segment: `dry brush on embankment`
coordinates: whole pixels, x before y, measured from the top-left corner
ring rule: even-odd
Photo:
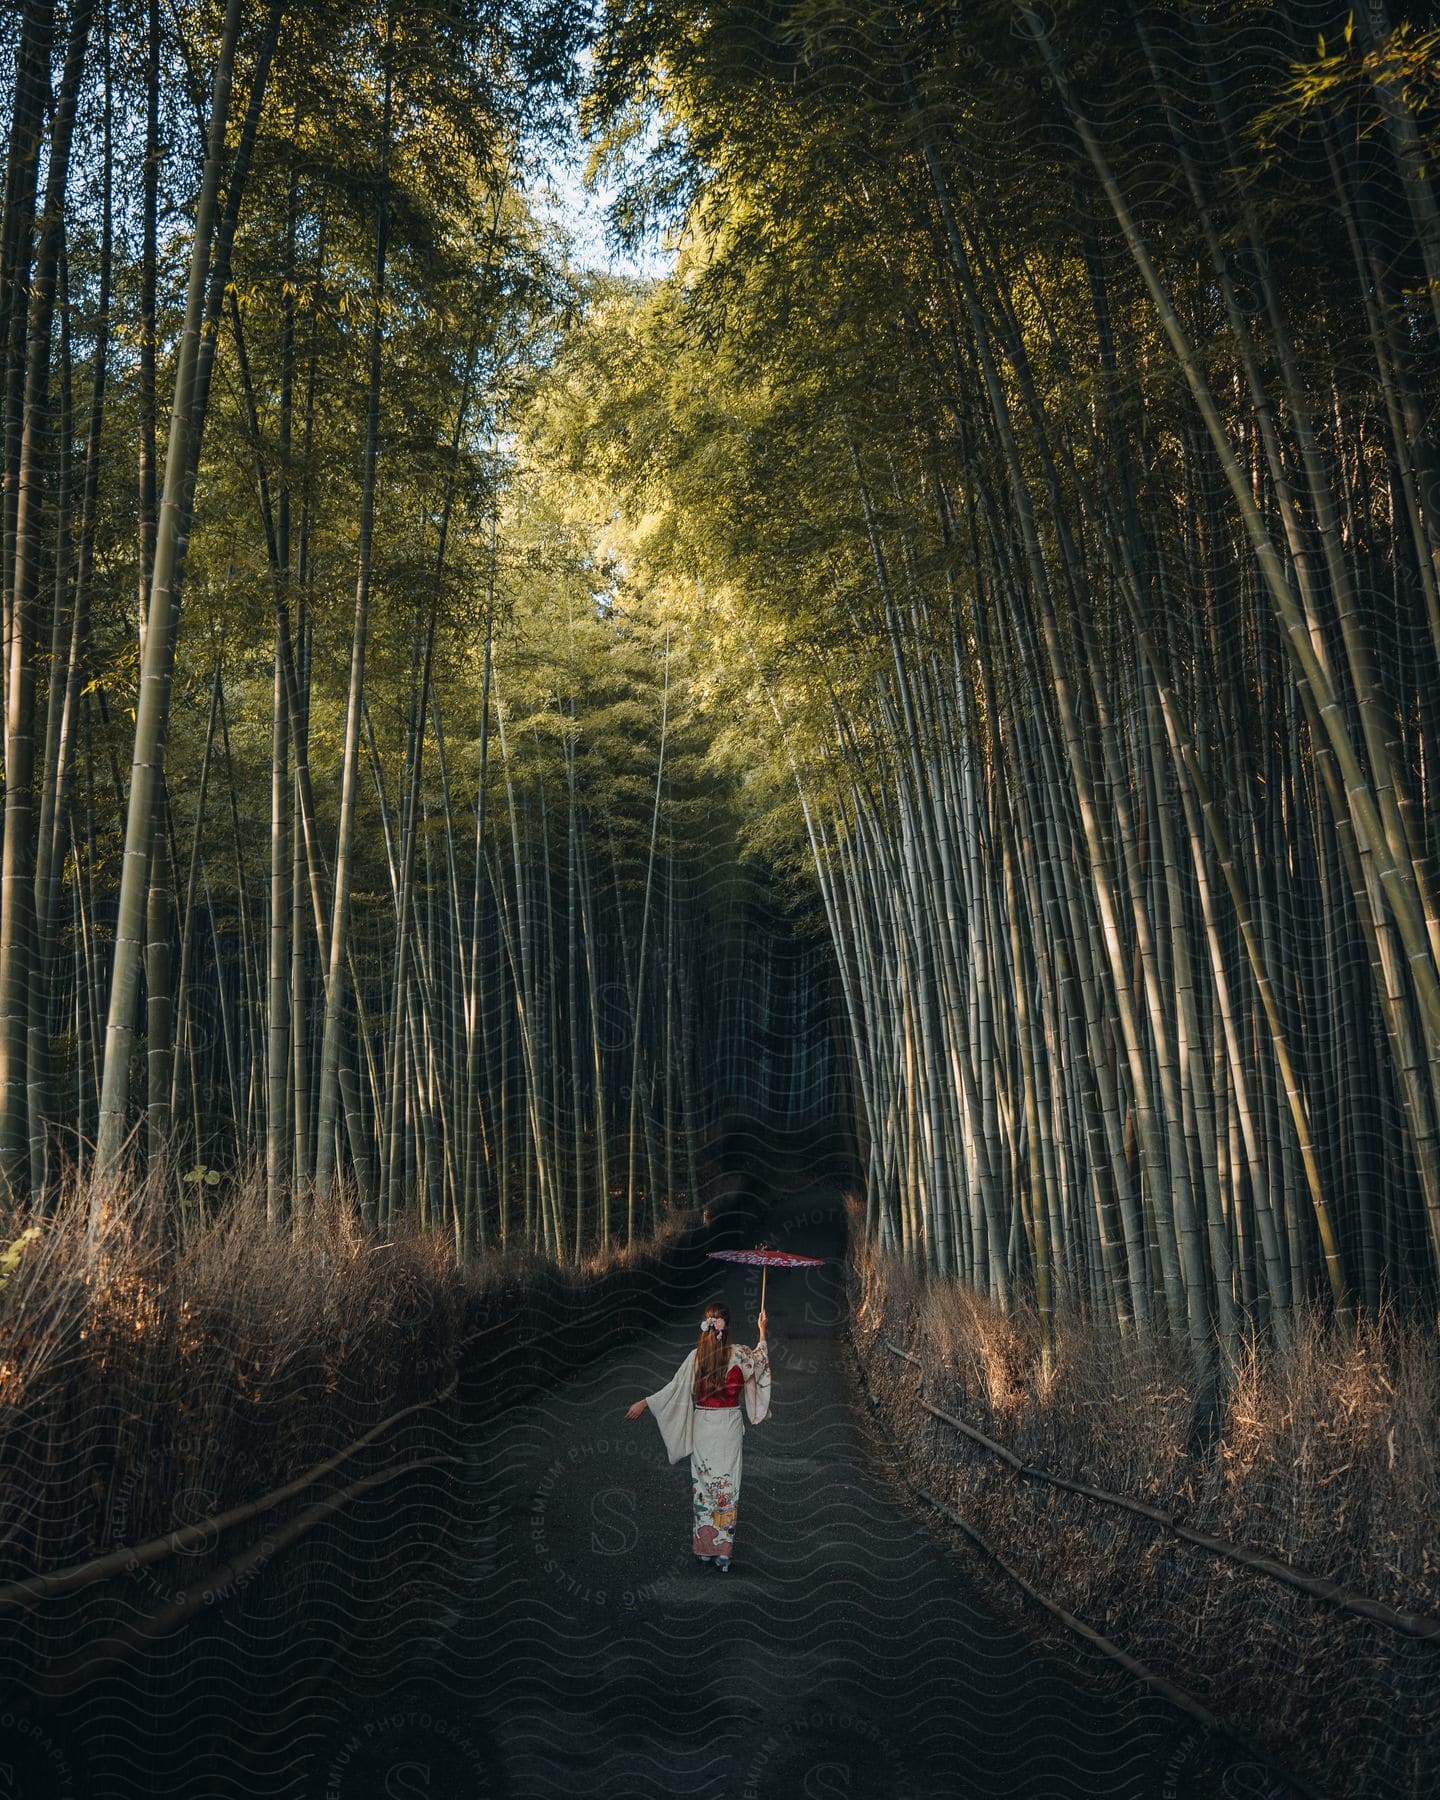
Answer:
[[[1440,1347],[1425,1326],[1391,1316],[1362,1320],[1349,1335],[1320,1315],[1297,1317],[1290,1345],[1248,1343],[1230,1368],[1209,1444],[1197,1443],[1187,1347],[1158,1337],[1121,1336],[1111,1325],[1068,1316],[1058,1321],[1053,1369],[1043,1372],[1039,1321],[1022,1308],[1004,1312],[953,1280],[921,1280],[902,1262],[856,1241],[851,1254],[851,1334],[867,1388],[913,1483],[959,1513],[1020,1576],[1327,1795],[1422,1796],[1440,1768],[1440,1640],[1409,1635],[1191,1544],[1148,1518],[1027,1476],[925,1409],[925,1400],[1016,1454],[1027,1467],[1145,1502],[1197,1532],[1255,1550],[1403,1613],[1440,1618]],[[1004,1600],[1047,1631],[1053,1623],[980,1557]]]

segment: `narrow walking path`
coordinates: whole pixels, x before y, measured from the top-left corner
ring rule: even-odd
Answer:
[[[945,1796],[1136,1797],[1220,1794],[1244,1800],[1271,1792],[1259,1771],[1218,1756],[1187,1721],[1142,1687],[1090,1684],[979,1603],[962,1556],[948,1551],[898,1499],[855,1402],[844,1337],[842,1271],[837,1264],[769,1281],[773,1415],[746,1433],[735,1564],[728,1576],[700,1566],[689,1550],[689,1461],[668,1465],[654,1419],[624,1420],[626,1405],[666,1381],[693,1343],[700,1302],[572,1381],[507,1419],[471,1451],[481,1524],[428,1689],[426,1724],[415,1705],[397,1708],[393,1731],[377,1730],[370,1777],[375,1795],[396,1792],[396,1768],[414,1772],[415,1791],[535,1800],[584,1795],[589,1800],[800,1800],[801,1796],[919,1800]],[[776,1197],[763,1234],[786,1249],[837,1257],[843,1248],[844,1213],[835,1190],[811,1187]],[[729,1300],[739,1341],[753,1342],[760,1272],[717,1263],[709,1292]],[[348,1800],[369,1791],[357,1765],[342,1788]]]

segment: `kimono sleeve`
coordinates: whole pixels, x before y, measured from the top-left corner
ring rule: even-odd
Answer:
[[[736,1355],[744,1376],[743,1391],[746,1412],[751,1424],[758,1424],[770,1415],[771,1373],[766,1342],[762,1339],[754,1349],[737,1346]]]
[[[696,1354],[692,1349],[666,1386],[645,1397],[647,1405],[661,1431],[669,1462],[673,1464],[693,1451],[693,1402],[691,1390]]]

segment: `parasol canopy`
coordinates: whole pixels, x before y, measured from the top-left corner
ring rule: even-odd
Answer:
[[[711,1258],[753,1265],[785,1267],[818,1266],[829,1259],[803,1256],[760,1247],[755,1249],[731,1251],[714,1251],[706,1253]]]
[[[709,1258],[762,1267],[762,1284],[761,1311],[765,1309],[765,1287],[769,1267],[790,1268],[819,1266],[832,1259],[806,1256],[780,1251],[763,1244],[752,1249],[711,1251],[706,1253]]]

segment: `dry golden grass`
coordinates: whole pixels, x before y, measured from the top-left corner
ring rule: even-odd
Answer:
[[[1036,1586],[1202,1700],[1216,1713],[1334,1794],[1425,1795],[1440,1763],[1440,1645],[1415,1642],[1206,1553],[1127,1513],[1023,1478],[916,1405],[918,1392],[1014,1450],[1030,1465],[1155,1503],[1201,1531],[1268,1552],[1397,1608],[1440,1616],[1440,1348],[1432,1331],[1393,1316],[1363,1321],[1348,1336],[1318,1312],[1297,1317],[1291,1343],[1247,1342],[1226,1374],[1214,1440],[1202,1450],[1191,1441],[1195,1402],[1185,1347],[1156,1334],[1129,1336],[1073,1315],[1057,1319],[1054,1370],[1042,1377],[1038,1319],[1023,1307],[1007,1314],[954,1282],[930,1280],[853,1240],[854,1336],[870,1382],[915,1479],[951,1504]],[[927,1376],[883,1349],[881,1334],[922,1358]]]
[[[242,1190],[215,1216],[166,1221],[154,1184],[111,1192],[98,1207],[72,1183],[0,1293],[0,1355],[8,1402],[0,1423],[0,1568],[9,1579],[163,1534],[178,1523],[175,1496],[184,1492],[186,1520],[258,1497],[342,1446],[403,1403],[442,1386],[466,1312],[466,1284],[441,1246],[416,1238],[376,1247],[342,1202],[318,1209],[304,1236],[270,1234],[258,1194]]]

